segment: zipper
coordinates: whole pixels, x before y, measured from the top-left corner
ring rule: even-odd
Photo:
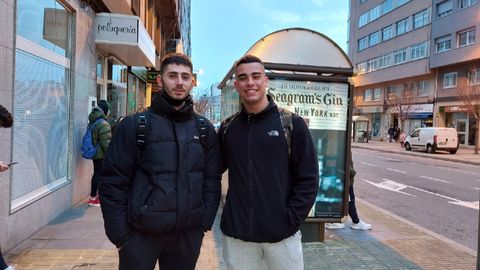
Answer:
[[[247,139],[248,147],[247,145],[248,161],[248,169],[249,175],[248,180],[249,178],[248,187],[248,194],[249,198],[248,200],[250,205],[248,215],[248,237],[251,238],[252,232],[253,206],[252,208],[253,191],[252,162],[252,150],[251,152],[252,146],[252,138],[251,129],[252,114],[248,114],[247,121],[247,126],[248,130]]]

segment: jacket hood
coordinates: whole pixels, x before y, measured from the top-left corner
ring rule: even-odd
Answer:
[[[106,118],[102,111],[98,110],[99,109],[94,108],[92,112],[89,115],[88,120],[89,118],[89,123],[93,123],[94,122],[99,118],[101,118],[106,119]]]

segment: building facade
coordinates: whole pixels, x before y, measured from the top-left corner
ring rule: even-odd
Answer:
[[[416,127],[431,126],[454,126],[461,132],[461,126],[456,125],[453,116],[446,117],[448,112],[461,105],[461,101],[456,96],[456,90],[448,86],[453,91],[443,91],[442,85],[446,79],[447,86],[452,79],[451,70],[459,70],[466,77],[466,70],[476,67],[480,58],[479,43],[474,40],[480,24],[478,0],[417,1],[413,0],[351,0],[350,5],[348,54],[356,69],[354,96],[354,114],[368,120],[368,129],[371,133],[372,139],[385,140],[389,127],[397,127],[408,133]],[[465,139],[462,144],[469,145]],[[443,73],[449,74],[444,78]],[[457,117],[469,118],[461,115]],[[447,37],[453,37],[454,41]]]
[[[0,245],[6,250],[15,246],[75,204],[81,203],[88,197],[93,167],[91,161],[82,159],[80,153],[81,139],[88,123],[88,115],[98,99],[107,99],[112,106],[109,118],[115,119],[145,107],[155,86],[151,74],[157,74],[161,57],[171,50],[190,52],[189,17],[190,1],[118,0],[91,1],[69,0],[0,0],[0,12],[4,27],[0,31],[0,103],[14,114],[14,126],[10,129],[1,129],[0,160],[19,162],[8,171],[0,174],[0,194],[3,202],[0,206]],[[182,47],[168,48],[167,44],[170,39],[182,40]]]

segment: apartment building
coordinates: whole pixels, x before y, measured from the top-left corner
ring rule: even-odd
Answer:
[[[462,96],[466,93],[470,93],[469,88],[475,87],[480,88],[480,6],[479,0],[433,0],[432,5],[432,32],[431,37],[432,43],[430,61],[430,69],[436,76],[436,94],[434,112],[435,117],[434,122],[436,126],[455,127],[459,135],[459,144],[464,145],[475,145],[475,118],[463,107]],[[480,101],[480,97],[476,97],[477,102]]]
[[[381,140],[386,139],[388,127],[398,127],[407,133],[416,127],[429,126],[455,126],[461,133],[462,123],[468,122],[468,117],[458,109],[460,102],[452,85],[457,78],[470,76],[467,71],[477,65],[480,57],[478,41],[475,45],[475,34],[480,24],[478,0],[421,1],[417,0],[350,0],[350,6],[348,54],[356,69],[354,96],[354,114],[368,120],[368,128],[371,132],[372,139]],[[456,118],[466,120],[458,125]],[[444,82],[449,90],[443,91]],[[463,144],[468,144],[466,139]]]
[[[14,114],[14,126],[10,129],[0,129],[0,160],[19,162],[6,172],[0,173],[0,196],[4,202],[0,204],[0,244],[5,251],[15,246],[68,209],[89,197],[91,176],[93,171],[92,162],[81,158],[80,144],[88,122],[88,115],[97,100],[106,98],[112,106],[110,116],[117,118],[145,107],[155,86],[154,80],[159,68],[161,57],[172,51],[190,52],[190,0],[184,0],[0,0],[0,21],[3,26],[0,31],[0,103]]]

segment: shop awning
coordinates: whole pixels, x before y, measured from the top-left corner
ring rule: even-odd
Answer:
[[[433,113],[429,112],[424,112],[426,113],[413,113],[408,116],[409,119],[424,119],[433,117]]]
[[[138,17],[119,14],[105,13],[100,13],[96,15],[96,22],[95,26],[96,36],[95,42],[98,50],[108,56],[113,55],[126,65],[131,66],[136,66],[155,67],[155,45]]]
[[[370,120],[366,117],[361,115],[355,115],[357,116],[352,116],[352,121],[368,121]]]

